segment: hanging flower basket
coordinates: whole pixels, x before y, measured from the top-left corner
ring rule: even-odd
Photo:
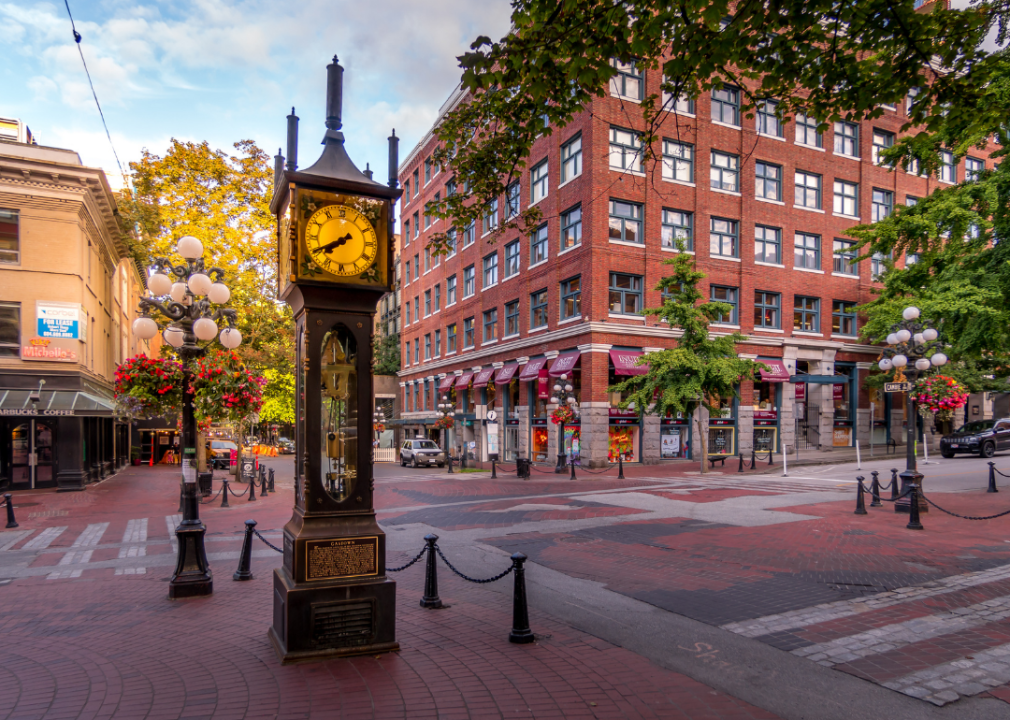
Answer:
[[[216,421],[240,422],[259,412],[263,404],[262,389],[266,381],[248,371],[233,351],[218,351],[198,360],[194,367],[192,386],[194,394],[194,411],[198,420],[209,418]]]
[[[384,424],[380,423],[373,423],[373,432],[380,433],[384,432],[386,428]]]
[[[951,420],[955,411],[967,403],[969,395],[966,389],[958,382],[952,378],[942,375],[933,375],[919,379],[913,390],[913,398],[918,405],[921,414],[932,413],[938,421],[944,421]]]
[[[566,404],[564,405],[559,405],[552,413],[550,417],[551,421],[556,425],[561,424],[570,424],[574,419],[574,414],[571,408]]]
[[[455,424],[455,420],[452,415],[439,417],[435,422],[434,425],[435,428],[440,430],[444,429],[448,430],[453,428]]]
[[[132,418],[153,418],[177,412],[181,406],[183,377],[182,367],[178,362],[164,359],[153,359],[141,354],[123,362],[115,372],[115,398],[119,414]]]

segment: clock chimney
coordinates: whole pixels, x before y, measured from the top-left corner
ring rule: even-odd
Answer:
[[[326,121],[326,128],[336,131],[341,129],[342,125],[341,115],[342,111],[342,84],[344,68],[339,64],[338,57],[334,55],[332,63],[327,66],[327,97],[326,106],[327,110]]]
[[[287,118],[287,150],[288,156],[286,169],[293,171],[297,170],[297,158],[298,128],[299,118],[295,114],[295,109],[293,106],[291,112]]]
[[[395,134],[394,128],[391,135],[388,139],[388,186],[394,189],[398,187],[398,145],[399,139]]]

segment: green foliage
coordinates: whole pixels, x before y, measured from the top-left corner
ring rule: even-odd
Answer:
[[[373,371],[375,375],[395,375],[401,368],[400,340],[399,335],[393,334],[382,336],[377,334],[373,340]]]
[[[910,124],[933,131],[945,117],[940,111],[981,95],[988,62],[978,45],[988,29],[1005,15],[1008,0],[975,4],[964,10],[949,10],[937,2],[932,12],[915,12],[913,0],[865,0],[840,4],[832,0],[809,0],[803,3],[688,0],[676,3],[648,0],[602,3],[579,0],[513,0],[512,31],[498,42],[480,36],[460,59],[466,96],[443,120],[436,131],[444,145],[435,158],[455,173],[459,192],[425,211],[460,227],[479,221],[488,203],[501,197],[507,186],[526,165],[534,141],[544,132],[544,117],[553,128],[565,127],[593,98],[608,94],[609,81],[616,73],[610,60],[634,61],[639,69],[663,70],[662,94],[647,94],[636,108],[644,116],[644,128],[636,121],[634,127],[641,131],[646,159],[655,158],[661,136],[678,133],[677,116],[663,111],[679,94],[697,98],[727,82],[741,86],[745,115],[752,117],[755,104],[768,96],[779,100],[777,111],[783,118],[800,109],[824,123],[845,117],[855,120],[880,116],[882,103],[901,103],[911,87],[923,87]],[[535,206],[500,224],[499,232],[530,229],[542,220]],[[446,237],[438,234],[428,243],[435,251],[444,250]]]
[[[267,368],[262,371],[262,376],[265,381],[263,392],[263,404],[259,412],[259,419],[260,423],[294,424],[295,420],[295,377],[293,372],[274,368]]]

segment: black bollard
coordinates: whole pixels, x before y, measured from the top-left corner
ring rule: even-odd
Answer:
[[[908,524],[906,525],[906,529],[920,530],[924,529],[920,521],[919,498],[919,486],[912,482],[909,486],[910,502],[910,515]]]
[[[249,501],[254,501],[257,499],[255,490],[256,486],[255,473],[250,479],[250,492],[248,498]]]
[[[891,482],[891,500],[897,500],[900,494],[898,488],[898,477],[897,475],[898,471],[896,468],[892,468],[891,471],[892,475]]]
[[[769,448],[769,460],[768,464],[770,467],[773,463],[773,450]]]
[[[492,472],[491,477],[491,479],[497,479],[496,468],[496,460],[492,458],[491,463],[492,467],[491,468]]]
[[[448,466],[447,474],[453,474],[453,457],[450,452],[446,452],[447,460],[447,468]]]
[[[6,527],[7,529],[20,527],[16,521],[13,506],[11,493],[6,493],[4,494],[7,517],[7,522]]]
[[[433,534],[427,534],[424,539],[427,544],[427,551],[425,581],[424,594],[420,602],[420,607],[432,609],[442,608],[443,604],[438,595],[436,564],[437,560],[435,546],[438,536]]]
[[[994,462],[988,462],[989,468],[989,483],[987,493],[995,493],[999,491],[996,485],[995,469]]]
[[[233,575],[233,580],[238,581],[250,580],[254,578],[251,569],[251,551],[253,532],[257,524],[255,520],[247,520],[245,523],[246,529],[238,569]]]
[[[617,479],[621,480],[625,480],[623,469],[623,455],[619,455],[619,463],[618,461],[619,474]]]
[[[739,455],[739,465],[738,472],[743,472],[744,468],[744,456],[742,452],[740,452]]]
[[[873,470],[871,473],[872,478],[871,485],[871,492],[872,500],[870,506],[873,507],[881,507],[882,505],[880,498],[879,476],[879,472]]]
[[[755,469],[756,465],[756,453],[752,448],[752,455],[750,461],[750,469]]]
[[[462,449],[460,456],[461,460],[460,461],[460,469],[465,471],[466,467],[466,448],[465,445]]]
[[[574,459],[573,461],[569,463],[570,467],[570,480],[576,480],[576,474],[575,470]]]
[[[269,488],[271,493],[276,493],[275,484],[275,475],[274,470],[272,467],[269,471]]]
[[[863,476],[857,476],[857,499],[856,508],[853,514],[862,515],[866,515],[867,513],[865,507],[863,482],[864,478]]]
[[[229,500],[229,487],[227,478],[222,479],[222,501],[220,507],[225,508],[230,507]]]
[[[515,573],[513,604],[513,627],[509,635],[509,642],[523,644],[534,642],[535,638],[529,626],[529,620],[524,571],[524,562],[528,559],[525,554],[518,552],[511,556]]]

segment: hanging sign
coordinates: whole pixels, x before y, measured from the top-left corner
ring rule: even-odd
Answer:
[[[45,302],[40,301],[36,303],[37,327],[37,335],[42,338],[81,339],[81,305],[72,303]]]
[[[908,392],[912,390],[912,383],[908,382],[891,382],[889,383],[885,383],[884,390],[887,393],[893,393]]]

